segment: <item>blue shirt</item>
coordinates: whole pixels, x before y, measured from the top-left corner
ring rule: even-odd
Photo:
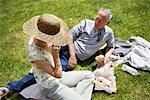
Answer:
[[[87,19],[83,20],[77,25],[73,27],[70,31],[71,34],[73,39],[75,53],[78,59],[82,60],[81,61],[85,60],[89,58],[97,52],[100,48],[102,46],[106,43],[107,43],[107,47],[114,48],[114,37],[112,29],[110,28],[106,25],[105,26],[103,29],[96,29],[95,26],[95,22],[92,20]]]

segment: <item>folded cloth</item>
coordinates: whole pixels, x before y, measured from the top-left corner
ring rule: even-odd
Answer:
[[[111,67],[112,63],[113,62],[108,62],[110,63],[107,63],[102,67],[99,68],[94,71],[95,79],[95,90],[99,90],[99,91],[103,90],[111,94],[114,93],[116,93],[117,88],[116,87],[116,80],[115,82],[116,77],[114,75],[113,67]]]
[[[129,48],[133,45],[129,42],[127,42],[119,38],[115,38],[115,47],[120,47]]]
[[[138,37],[134,36],[131,36],[133,37],[130,37],[128,41],[132,44],[137,45],[139,45],[145,47],[150,48],[150,42],[141,37],[137,36]]]
[[[46,93],[45,95],[38,84],[33,84],[35,85],[32,85],[26,88],[19,93],[25,98],[28,99],[43,100],[51,100],[48,98],[46,98]]]
[[[122,57],[123,57],[129,53],[132,49],[132,47],[128,48],[120,47],[116,48],[115,49],[113,52],[114,55],[118,55],[118,54]]]
[[[114,74],[113,67],[111,67],[112,63],[113,62],[108,62],[110,63],[107,63],[102,67],[99,68],[94,71],[94,75],[97,77],[101,76],[106,78],[110,76],[113,76]]]

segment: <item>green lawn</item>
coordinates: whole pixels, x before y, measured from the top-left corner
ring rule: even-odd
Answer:
[[[115,36],[126,40],[132,36],[140,36],[144,38],[149,41],[150,39],[150,27],[149,29],[150,23],[150,0],[0,0],[0,86],[5,86],[5,83],[9,81],[14,81],[22,77],[27,74],[31,66],[28,61],[27,56],[27,39],[26,35],[22,33],[22,26],[24,22],[33,16],[40,14],[47,13],[51,13],[56,15],[65,20],[70,28],[77,24],[81,20],[85,18],[93,19],[95,15],[100,7],[105,7],[110,8],[113,13],[113,19],[110,25],[114,31]],[[93,100],[102,100],[100,99],[107,100],[150,100],[150,73],[148,72],[140,71],[141,75],[139,76],[132,76],[128,74],[121,70],[121,66],[118,66],[115,71],[117,78],[117,86],[118,90],[116,94],[110,95],[104,92],[93,93]],[[85,63],[77,66],[79,70],[92,69],[92,66],[96,64],[94,63],[89,64]],[[9,100],[16,100],[16,96],[12,96]]]

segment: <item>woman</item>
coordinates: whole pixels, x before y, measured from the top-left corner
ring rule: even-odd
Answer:
[[[26,98],[30,98],[44,100],[48,99],[57,100],[77,100],[75,99],[82,100],[91,100],[91,96],[93,88],[93,81],[94,76],[92,72],[88,71],[80,71],[62,72],[61,65],[59,57],[59,54],[60,46],[66,45],[68,42],[69,37],[68,32],[68,28],[65,22],[59,18],[53,15],[49,14],[44,14],[40,16],[36,16],[24,23],[23,28],[24,33],[28,34],[30,38],[29,45],[29,59],[32,64],[33,68],[33,72],[35,79],[38,83],[29,87],[24,90],[23,90],[21,94]],[[31,87],[38,88],[40,92],[36,93],[38,92],[33,90],[29,91],[30,88],[33,88]]]

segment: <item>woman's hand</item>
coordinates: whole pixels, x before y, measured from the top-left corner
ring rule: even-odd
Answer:
[[[53,57],[55,65],[54,68],[55,71],[58,70],[61,65],[59,56],[60,46],[53,45],[49,47],[51,53]]]
[[[53,45],[49,48],[51,49],[51,54],[52,52],[53,57],[58,57],[59,56],[60,46],[57,46]]]

